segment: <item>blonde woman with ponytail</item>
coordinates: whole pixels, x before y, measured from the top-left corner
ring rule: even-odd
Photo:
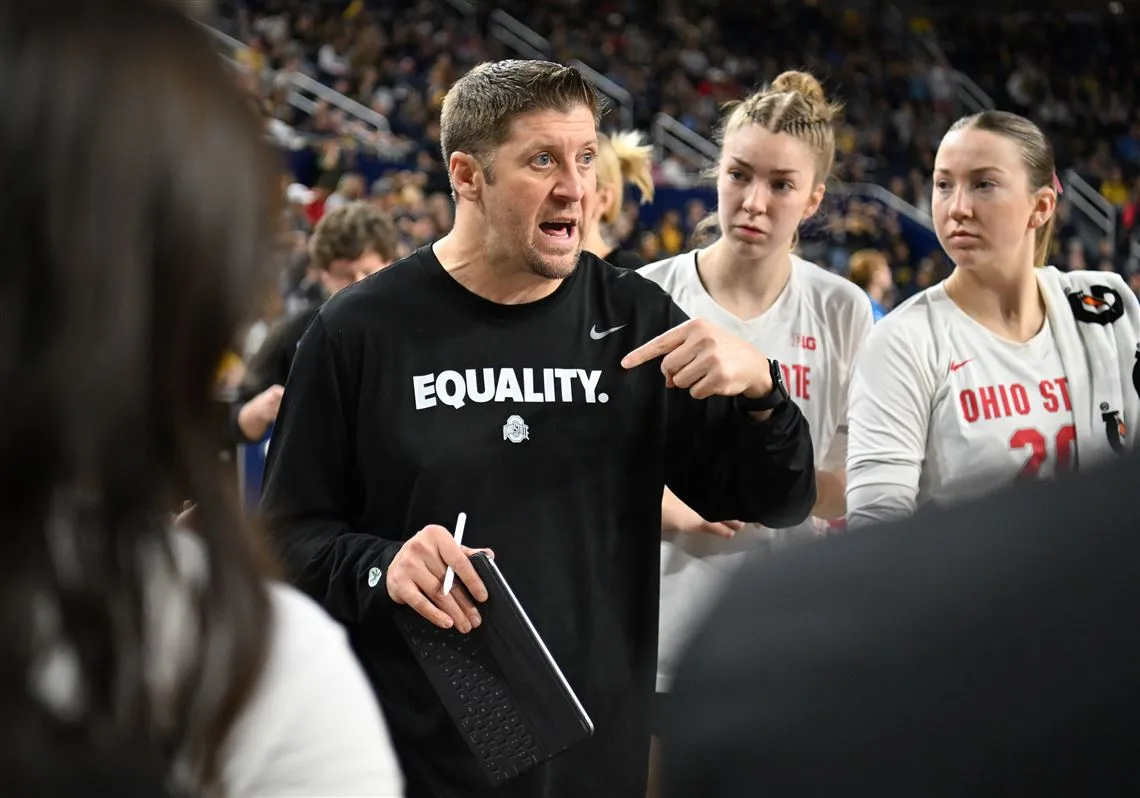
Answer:
[[[1023,117],[1000,111],[986,111],[957,121],[942,140],[934,163],[932,211],[938,239],[956,266],[947,280],[906,301],[876,326],[856,367],[851,387],[847,501],[849,527],[900,518],[926,502],[945,503],[978,496],[1016,480],[1054,477],[1124,451],[1132,445],[1140,416],[1139,303],[1118,273],[1106,272],[1064,272],[1045,266],[1060,185],[1051,146],[1038,127]]]
[[[653,201],[654,185],[652,174],[652,147],[641,143],[640,133],[631,131],[617,133],[609,136],[599,133],[597,154],[595,165],[598,183],[598,190],[583,248],[615,266],[630,269],[637,269],[645,263],[635,252],[612,242],[611,236],[622,215],[625,185],[632,184],[639,190],[641,204]]]
[[[704,519],[667,490],[663,500],[662,580],[658,674],[658,694],[666,694],[681,643],[723,579],[750,550],[818,537],[826,519],[843,517],[847,390],[851,364],[873,323],[870,303],[863,292],[848,281],[792,254],[799,226],[819,209],[834,160],[836,104],[828,101],[817,79],[803,72],[785,72],[770,85],[730,108],[718,138],[721,148],[716,174],[720,236],[709,246],[648,265],[639,272],[665,289],[690,317],[706,317],[763,350],[777,366],[787,393],[809,421],[815,456],[817,499],[811,520],[793,529],[776,530],[719,519]]]

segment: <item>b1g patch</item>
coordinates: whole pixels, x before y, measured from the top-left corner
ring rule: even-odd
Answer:
[[[1114,323],[1123,315],[1124,309],[1123,301],[1118,292],[1106,286],[1096,285],[1083,291],[1068,293],[1068,298],[1073,314],[1078,321],[1103,325]]]

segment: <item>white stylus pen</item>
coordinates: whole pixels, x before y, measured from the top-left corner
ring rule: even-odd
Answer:
[[[454,538],[456,545],[461,545],[466,521],[466,513],[460,512],[457,519],[454,534]],[[455,575],[453,568],[449,565],[446,570],[443,582],[442,589],[443,595],[448,595],[452,587]]]

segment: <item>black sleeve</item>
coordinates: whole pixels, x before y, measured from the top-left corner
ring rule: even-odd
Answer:
[[[347,624],[356,624],[374,613],[390,611],[393,605],[385,586],[388,567],[403,543],[352,528],[352,519],[364,493],[354,463],[353,420],[355,416],[355,392],[348,390],[343,348],[331,336],[319,314],[303,337],[297,351],[270,446],[263,488],[262,509],[270,537],[294,585],[321,603],[333,617]],[[379,568],[379,576],[369,579],[372,568]]]
[[[284,385],[288,377],[292,357],[288,349],[296,347],[300,333],[304,331],[304,327],[296,331],[296,319],[286,319],[271,326],[264,340],[247,365],[245,375],[238,389],[237,401],[243,404],[275,384]]]
[[[284,318],[272,325],[261,345],[246,366],[245,374],[237,389],[237,394],[230,407],[227,435],[231,444],[258,442],[249,440],[242,431],[238,423],[238,415],[246,403],[273,385],[285,385],[291,369],[294,354],[300,339],[310,321],[311,314]]]
[[[666,473],[666,483],[677,496],[705,518],[713,521],[732,520],[757,523],[774,528],[790,527],[805,521],[816,501],[814,454],[808,423],[794,402],[787,401],[763,423],[758,423],[729,396],[696,401],[685,389],[669,390],[669,419]],[[671,326],[682,323],[686,317],[675,307]]]

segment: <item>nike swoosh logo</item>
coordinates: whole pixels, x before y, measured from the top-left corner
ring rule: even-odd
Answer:
[[[623,324],[603,331],[598,331],[595,324],[590,331],[590,337],[594,340],[601,340],[609,335],[622,329],[628,325]]]
[[[956,371],[966,365],[970,362],[976,358],[971,358],[958,362],[951,362],[950,367],[951,372]]]

